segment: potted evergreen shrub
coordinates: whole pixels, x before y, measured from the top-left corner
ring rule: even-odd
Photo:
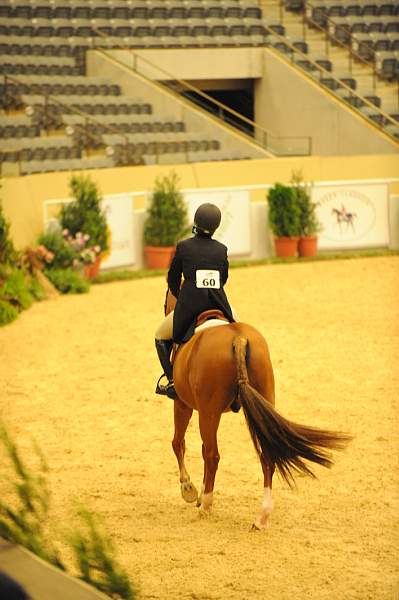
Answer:
[[[311,190],[309,185],[304,184],[300,175],[294,174],[292,179],[294,192],[295,192],[300,212],[300,238],[298,242],[298,252],[300,257],[311,257],[317,254],[318,233],[321,231],[321,224],[316,214],[317,204],[311,200]]]
[[[74,201],[63,206],[60,213],[60,224],[66,235],[70,236],[75,239],[84,236],[86,245],[89,245],[91,252],[87,253],[88,261],[84,268],[86,275],[91,278],[96,276],[100,267],[101,259],[109,249],[109,233],[105,215],[101,208],[101,196],[96,184],[89,177],[79,176],[73,176],[70,181],[70,188]]]
[[[298,243],[300,232],[300,211],[295,192],[293,188],[279,183],[277,183],[269,190],[268,197],[268,202],[269,208],[268,219],[270,227],[274,235],[275,248],[277,257],[291,257],[296,256]]]
[[[176,243],[188,233],[188,212],[183,195],[178,188],[178,179],[176,173],[170,175],[157,178],[150,200],[144,225],[144,250],[147,267],[151,269],[165,269],[169,267],[175,250]]]

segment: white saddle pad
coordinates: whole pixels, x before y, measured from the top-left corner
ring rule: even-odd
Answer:
[[[195,328],[195,333],[197,333],[211,327],[214,327],[224,325],[229,325],[229,322],[218,319],[209,319],[199,326]]]

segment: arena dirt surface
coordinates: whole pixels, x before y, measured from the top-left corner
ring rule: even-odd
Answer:
[[[159,373],[152,335],[161,317],[165,285],[162,277],[92,287],[90,294],[37,303],[14,323],[0,330],[1,414],[25,456],[32,462],[31,439],[36,438],[51,467],[52,525],[65,532],[74,500],[79,500],[103,516],[121,561],[140,588],[140,599],[181,600],[391,600],[399,598],[398,569],[399,541],[398,524],[399,256],[327,262],[253,267],[231,271],[227,292],[241,319],[254,325],[267,337],[275,370],[278,408],[290,420],[350,432],[356,437],[346,452],[337,454],[334,469],[315,468],[318,479],[299,478],[297,489],[291,490],[276,477],[274,487],[275,508],[268,532],[249,531],[261,501],[264,481],[242,414],[224,414],[219,431],[220,463],[216,481],[214,513],[210,519],[200,519],[194,505],[185,504],[180,497],[177,466],[170,445],[173,433],[172,401],[152,393]],[[196,486],[202,478],[201,445],[195,413],[187,435],[187,467]],[[6,480],[0,478],[0,496],[8,497]]]

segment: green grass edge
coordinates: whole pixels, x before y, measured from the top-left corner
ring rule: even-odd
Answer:
[[[264,259],[244,260],[230,260],[230,269],[279,264],[303,264],[311,262],[365,258],[376,257],[399,256],[399,250],[381,249],[371,249],[351,251],[319,252],[315,257],[303,258],[280,258],[276,257]],[[107,272],[101,273],[91,281],[95,284],[111,283],[117,281],[127,281],[152,277],[166,277],[167,270],[133,269],[117,269]]]

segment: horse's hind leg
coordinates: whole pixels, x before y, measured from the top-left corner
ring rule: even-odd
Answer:
[[[199,423],[201,436],[203,443],[202,452],[204,463],[204,476],[199,505],[201,512],[207,514],[211,509],[213,501],[213,495],[214,483],[220,457],[218,450],[217,439],[217,432],[221,415],[214,415],[205,417],[200,411],[199,418]]]
[[[262,454],[260,458],[264,477],[264,493],[262,503],[261,512],[253,524],[253,529],[261,530],[269,527],[269,517],[273,509],[272,488],[272,480],[275,468],[274,464],[265,457]]]
[[[194,485],[191,483],[189,475],[186,469],[184,460],[185,450],[185,434],[191,417],[194,410],[180,401],[177,398],[174,402],[174,418],[175,428],[174,437],[172,442],[172,446],[178,462],[180,474],[181,493],[183,498],[186,502],[195,502],[198,498],[198,493]]]

